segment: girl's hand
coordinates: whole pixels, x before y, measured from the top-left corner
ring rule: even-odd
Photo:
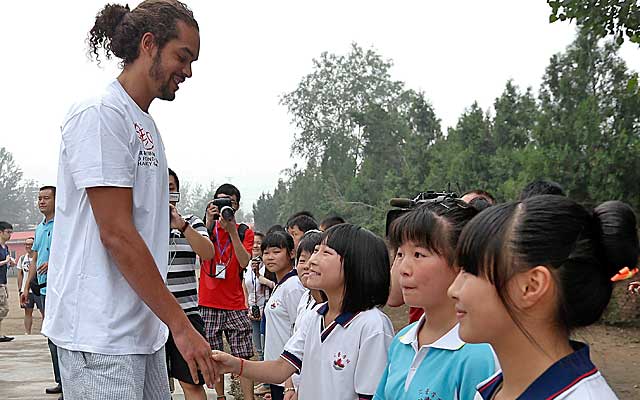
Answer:
[[[630,293],[640,294],[640,281],[630,282],[628,289]]]
[[[213,349],[211,357],[216,365],[218,374],[229,373],[239,374],[240,371],[241,361],[240,359],[224,352]]]

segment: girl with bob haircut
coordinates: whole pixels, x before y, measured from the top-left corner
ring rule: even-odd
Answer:
[[[399,278],[395,283],[401,288],[404,304],[424,310],[419,320],[407,326],[398,333],[390,346],[386,368],[378,386],[374,399],[381,400],[396,400],[425,398],[458,399],[472,399],[476,392],[476,385],[493,374],[496,370],[494,354],[488,344],[466,344],[459,338],[454,301],[447,296],[447,290],[456,277],[459,269],[454,266],[455,248],[462,229],[478,213],[477,209],[462,200],[450,198],[442,201],[427,203],[401,216],[391,224],[388,238],[391,246],[397,249],[394,267]]]
[[[265,382],[281,382],[295,372],[300,371],[299,399],[308,400],[324,399],[341,400],[372,399],[377,383],[385,368],[387,351],[394,334],[390,319],[378,308],[384,305],[388,296],[390,282],[388,253],[384,241],[370,231],[351,224],[339,224],[323,233],[321,241],[308,261],[310,268],[308,286],[323,291],[329,300],[312,312],[305,313],[295,334],[287,343],[280,359],[272,361],[246,361],[218,351],[213,351],[212,357],[217,364],[219,374],[226,371]]]
[[[634,212],[627,204],[617,201],[608,201],[590,211],[574,201],[561,196],[542,195],[493,207],[479,214],[463,231],[457,250],[457,262],[462,270],[448,291],[455,301],[462,339],[469,342],[489,342],[496,351],[502,370],[478,386],[477,399],[594,399],[605,400],[617,398],[590,359],[588,345],[570,340],[570,332],[575,328],[588,326],[599,319],[610,299],[613,287],[610,279],[623,266],[636,266],[638,258],[638,239]]]
[[[261,245],[263,261],[267,269],[276,275],[277,283],[264,309],[264,315],[266,320],[264,358],[266,360],[278,360],[286,343],[292,336],[297,315],[297,308],[305,289],[302,285],[296,271],[293,267],[294,255],[294,241],[291,235],[282,231],[278,231],[267,234]],[[271,382],[271,394],[273,400],[281,400],[284,396],[284,384],[285,379]]]

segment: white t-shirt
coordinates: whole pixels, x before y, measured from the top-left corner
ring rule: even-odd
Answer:
[[[279,358],[283,350],[285,345],[293,333],[297,312],[297,307],[305,289],[297,275],[296,270],[292,270],[277,285],[265,306],[264,314],[266,319],[264,356],[265,361],[275,360]]]
[[[329,306],[325,303],[313,312],[305,312],[294,335],[286,344],[281,357],[292,364],[300,373],[299,399],[308,400],[330,399],[335,400],[357,400],[362,397],[372,398],[387,364],[388,350],[394,336],[393,326],[389,318],[377,308],[357,313],[342,313],[329,326],[323,327],[323,318]]]
[[[57,345],[68,350],[115,355],[124,354],[151,354],[162,348],[168,337],[168,329],[140,298],[127,282],[101,241],[99,232],[85,189],[93,187],[115,187],[132,188],[133,208],[133,222],[150,251],[162,277],[166,277],[168,265],[169,200],[167,163],[163,143],[153,119],[139,108],[116,79],[99,97],[72,106],[63,123],[57,183],[55,231],[50,254],[45,318],[42,331]]]
[[[25,292],[28,283],[27,280],[28,273],[32,259],[29,255],[30,254],[24,254],[19,259],[16,267],[23,271],[23,277],[21,289],[20,288],[21,292]]]
[[[248,295],[248,303],[249,307],[257,304],[262,312],[266,301],[266,286],[260,283],[257,276],[256,276],[251,267],[251,261],[244,271],[244,280]],[[259,269],[260,276],[264,276],[265,270],[265,266],[262,262]]]

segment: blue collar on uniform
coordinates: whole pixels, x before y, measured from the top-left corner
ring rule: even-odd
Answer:
[[[335,323],[340,324],[345,329],[348,323],[356,317],[359,313],[347,312],[343,312],[334,319]],[[325,303],[316,310],[319,314],[325,316],[329,308],[328,303]]]
[[[589,352],[589,348],[586,344],[572,341],[571,345],[576,351],[558,361],[550,367],[531,384],[518,398],[518,400],[551,400],[556,398],[579,383],[583,380],[599,372],[590,359]],[[477,389],[484,400],[490,399],[494,393],[502,384],[503,377],[501,372],[480,384]]]
[[[277,285],[282,285],[285,281],[294,276],[297,276],[297,270],[294,268],[284,276],[282,280],[277,282]]]

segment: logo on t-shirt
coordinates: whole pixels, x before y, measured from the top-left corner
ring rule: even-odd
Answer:
[[[341,352],[336,353],[338,354],[334,354],[333,368],[338,371],[340,371],[344,369],[351,361],[351,360],[347,358],[347,355]]]
[[[277,308],[280,304],[278,301],[273,301],[270,305],[270,307],[272,310]]]
[[[138,161],[138,166],[158,166],[158,161],[154,148],[153,136],[149,131],[145,131],[143,127],[137,123],[134,123],[134,127],[137,136],[141,143],[144,150],[139,150]]]
[[[134,127],[137,135],[142,144],[144,149],[147,150],[152,150],[154,149],[154,145],[153,138],[150,132],[144,130],[144,128],[136,123],[134,123]]]

